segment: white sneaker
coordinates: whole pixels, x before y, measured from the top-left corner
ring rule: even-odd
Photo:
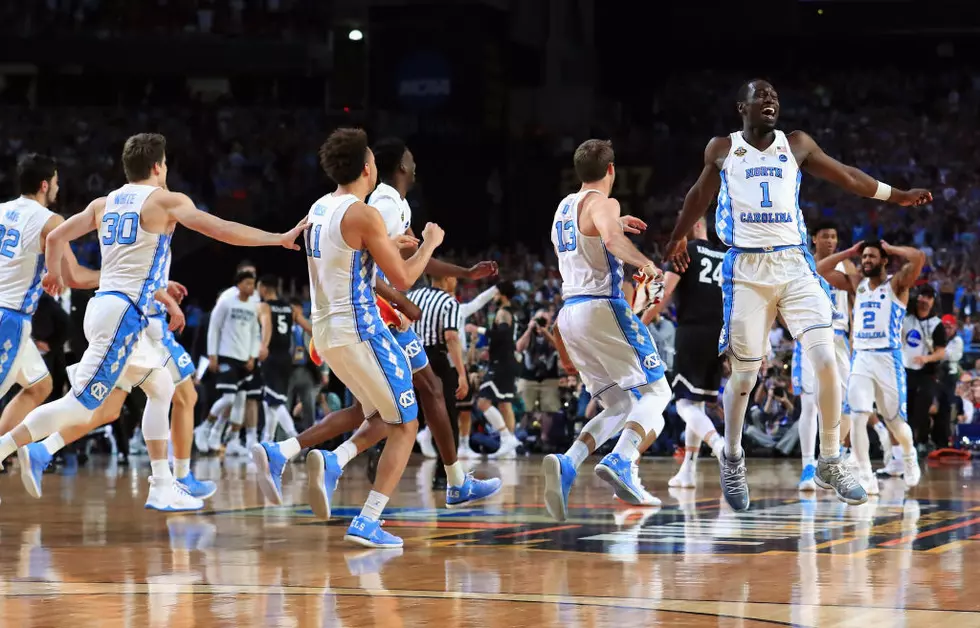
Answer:
[[[684,461],[679,470],[668,482],[668,486],[672,488],[691,489],[696,488],[696,476],[692,467],[687,461]]]
[[[866,491],[868,495],[879,495],[880,493],[878,480],[876,476],[869,467],[867,469],[859,471],[859,472],[856,476],[860,484]]]
[[[848,451],[844,462],[845,468],[849,471],[854,475],[860,473],[860,465],[854,452]]]
[[[417,433],[416,440],[420,447],[424,457],[432,459],[437,458],[437,453],[432,443],[432,439],[431,434],[428,428],[426,428]]]
[[[468,446],[460,446],[457,452],[457,458],[461,460],[470,460],[479,459],[481,456],[475,452]]]
[[[249,450],[241,444],[240,440],[236,437],[231,440],[227,445],[225,451],[225,457],[245,457],[249,456]]]
[[[209,443],[210,425],[206,422],[204,422],[193,430],[194,446],[202,453],[208,453],[210,450]]]
[[[193,497],[187,493],[181,485],[172,478],[165,479],[150,477],[150,488],[145,508],[168,512],[201,510],[204,506],[203,500]]]
[[[902,459],[892,457],[886,465],[885,467],[877,470],[876,474],[881,477],[901,477],[905,472],[905,466]]]
[[[905,483],[908,488],[913,488],[919,484],[921,477],[921,471],[918,462],[917,452],[913,449],[912,453],[903,457],[904,479]]]
[[[208,442],[208,446],[211,451],[216,451],[220,450],[222,443],[222,437],[224,428],[219,420],[209,431]]]
[[[514,436],[510,434],[510,438],[502,439],[497,451],[489,455],[488,458],[493,459],[512,459],[516,458],[516,451],[521,442]]]
[[[661,501],[646,490],[639,476],[638,469],[638,464],[634,461],[631,465],[631,473],[634,485],[640,492],[640,499],[639,504],[629,504],[632,505],[637,505],[649,507],[658,507],[662,505]],[[626,503],[621,500],[614,494],[613,497],[621,502]]]

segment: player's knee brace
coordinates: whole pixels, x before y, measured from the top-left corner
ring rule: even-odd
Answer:
[[[678,399],[676,403],[676,409],[678,414],[687,425],[696,420],[699,415],[705,413],[704,406],[704,402],[697,402],[687,399]]]
[[[600,446],[621,430],[632,407],[633,399],[629,393],[615,386],[600,394],[599,398],[604,406],[604,410],[591,419],[582,430],[580,436],[588,434],[593,440],[596,447]]]
[[[212,406],[209,411],[209,416],[217,418],[221,416],[231,407],[235,397],[235,393],[224,393]]]
[[[665,379],[662,378],[651,384],[646,384],[634,389],[637,398],[626,421],[638,423],[648,434],[652,432],[658,434],[662,432],[665,422],[663,414],[671,398],[671,390]]]
[[[169,428],[169,411],[175,388],[172,379],[167,371],[161,370],[155,370],[150,375],[140,386],[146,395],[147,399],[143,414],[142,429],[145,440],[149,441],[168,440],[170,435]]]

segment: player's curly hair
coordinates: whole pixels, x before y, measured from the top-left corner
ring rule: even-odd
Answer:
[[[368,151],[368,139],[365,131],[357,128],[338,128],[330,134],[319,150],[319,157],[321,166],[328,177],[338,185],[347,185],[354,182],[360,177],[367,159]]]

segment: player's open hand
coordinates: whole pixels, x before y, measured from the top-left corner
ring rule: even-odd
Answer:
[[[665,255],[666,259],[672,263],[676,272],[680,274],[686,270],[690,262],[689,256],[687,252],[687,238],[683,237],[678,240],[671,240],[667,245]]]
[[[467,270],[466,277],[469,279],[476,280],[496,276],[498,273],[498,267],[497,262],[491,261],[481,261]]]
[[[915,188],[908,190],[900,190],[893,188],[892,190],[891,201],[902,206],[920,206],[930,203],[933,199],[932,194],[928,190]]]
[[[847,249],[846,253],[849,258],[857,257],[861,255],[864,246],[864,242],[865,241],[861,240],[856,242],[853,246]]]
[[[305,218],[292,229],[281,236],[279,244],[285,248],[292,250],[301,250],[303,247],[295,242],[309,227],[308,220]]]
[[[186,324],[185,316],[180,307],[174,302],[167,306],[167,311],[169,319],[169,323],[168,328],[171,332],[180,333],[182,332]]]
[[[186,287],[178,282],[173,281],[169,281],[166,289],[168,293],[179,305],[187,295],[188,291]]]
[[[438,224],[429,222],[426,225],[422,232],[422,237],[425,242],[430,242],[435,248],[441,245],[444,239],[445,232]]]
[[[46,293],[53,297],[58,297],[64,292],[64,283],[60,275],[53,274],[49,271],[44,274],[41,282],[42,288]]]
[[[630,234],[639,234],[645,231],[648,225],[642,220],[636,217],[629,215],[621,216],[619,220],[624,232]]]
[[[393,242],[400,251],[408,251],[411,255],[416,251],[420,242],[416,237],[405,234],[402,234],[392,238]]]

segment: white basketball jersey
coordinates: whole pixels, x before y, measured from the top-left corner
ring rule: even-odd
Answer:
[[[564,299],[580,296],[590,296],[622,299],[623,263],[608,252],[600,237],[583,235],[579,227],[579,207],[583,199],[590,193],[600,193],[596,190],[584,190],[566,197],[558,206],[551,229],[551,239],[557,255],[562,282],[562,294]]]
[[[847,334],[850,329],[850,322],[851,318],[849,294],[846,290],[842,290],[831,288],[831,294],[834,307],[833,322],[833,329]],[[842,261],[835,268],[836,271],[846,274],[848,270]]]
[[[145,313],[149,312],[155,291],[166,282],[165,267],[171,234],[154,234],[144,231],[140,224],[141,212],[147,198],[159,188],[154,186],[127,184],[108,195],[98,234],[102,260],[99,292],[117,292],[126,296]]]
[[[0,307],[28,314],[34,314],[42,291],[41,278],[45,268],[44,255],[42,251],[41,234],[46,223],[55,214],[33,200],[22,197],[0,205]]]
[[[383,218],[389,238],[393,238],[406,233],[411,224],[411,208],[406,199],[402,198],[399,192],[393,187],[382,182],[369,197],[367,204],[377,209]],[[378,275],[384,282],[391,283],[379,268]]]
[[[868,277],[862,280],[857,289],[854,307],[854,350],[896,350],[902,348],[902,327],[907,307],[898,298],[892,289],[889,277],[872,291]]]
[[[310,227],[307,233],[307,252],[311,285],[312,309],[311,321],[314,326],[325,329],[323,333],[317,332],[316,338],[326,338],[327,346],[322,349],[354,344],[364,341],[385,329],[375,302],[375,263],[367,250],[354,250],[346,244],[341,231],[341,222],[349,207],[359,200],[353,195],[339,195],[329,194],[316,201],[308,215]]]
[[[797,203],[802,175],[783,132],[775,130],[775,141],[764,151],[760,151],[745,141],[741,132],[730,133],[731,149],[723,164],[716,214],[716,232],[722,242],[730,247],[753,249],[807,244],[807,236],[802,213]]]

